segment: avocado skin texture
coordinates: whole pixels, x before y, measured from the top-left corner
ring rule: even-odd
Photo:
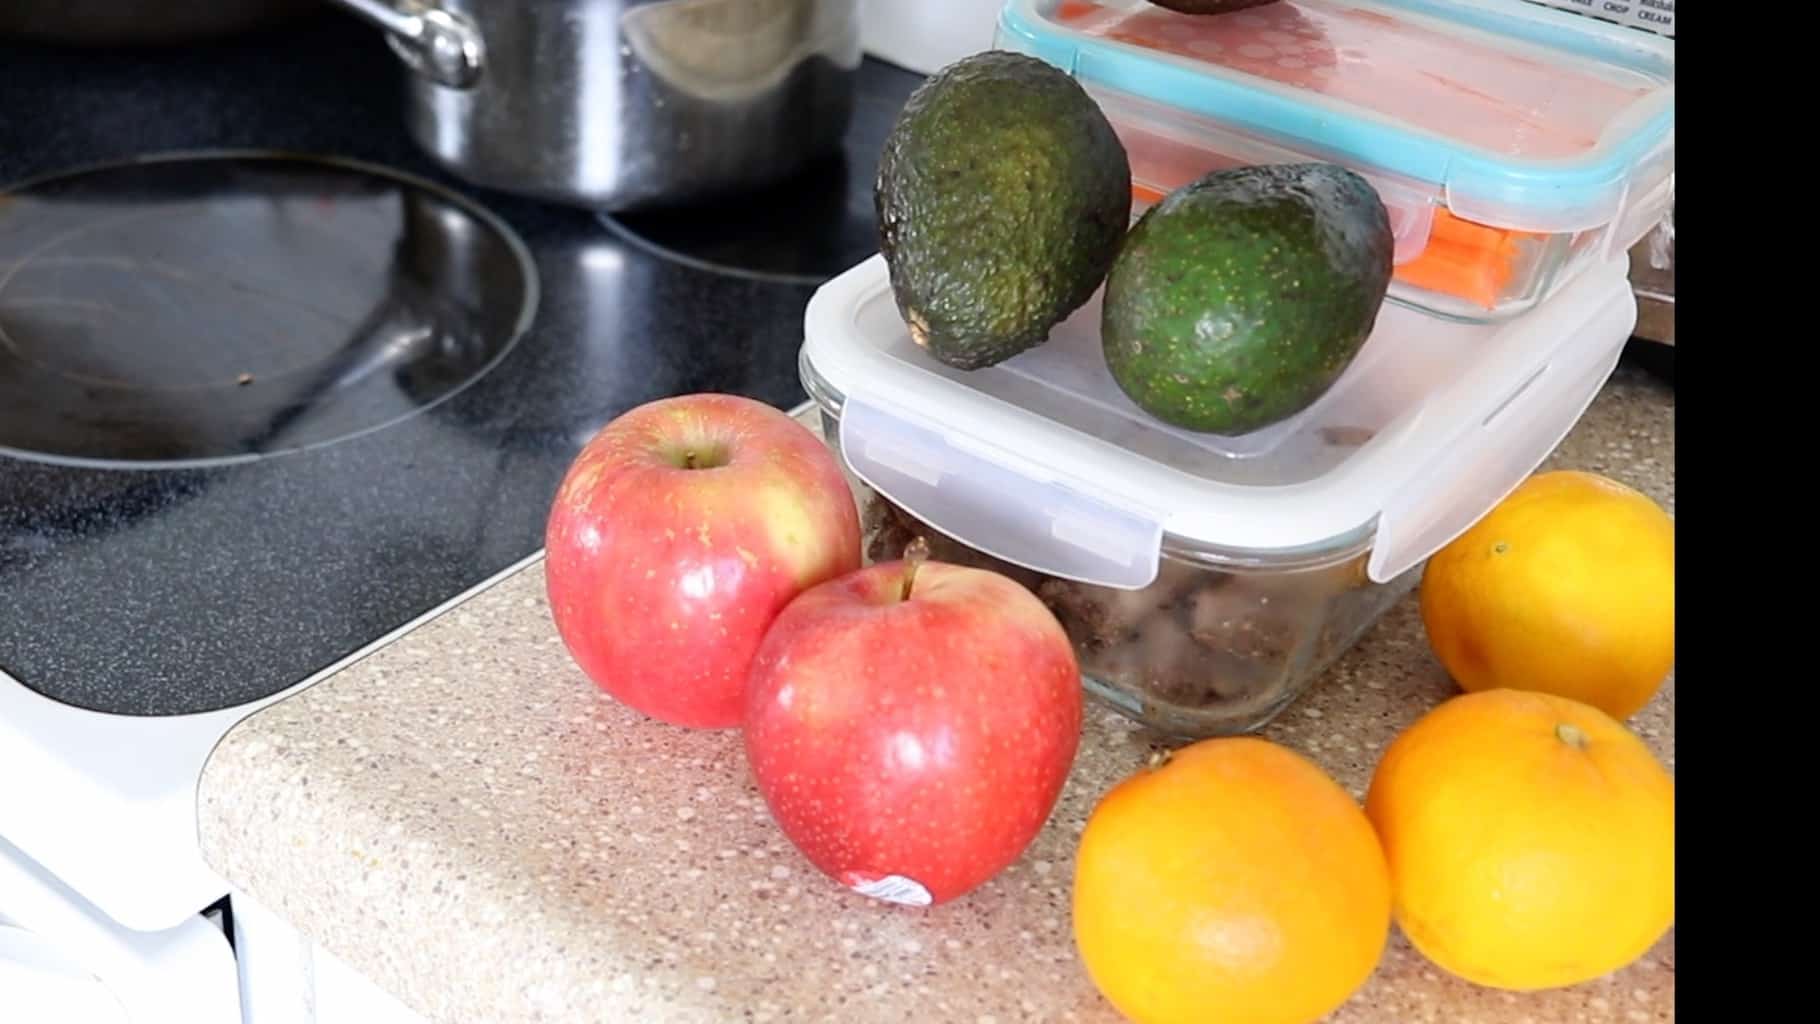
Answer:
[[[1215,15],[1258,7],[1277,2],[1279,0],[1150,0],[1156,5],[1170,10],[1193,15]]]
[[[968,371],[988,367],[1047,340],[1050,330],[1086,302],[1104,281],[1131,219],[1131,173],[1127,154],[1099,107],[1073,78],[1041,60],[1005,51],[990,51],[964,58],[933,75],[909,98],[884,147],[874,192],[881,241],[896,302],[917,343],[943,364]]]
[[[1306,163],[1245,167],[1215,172],[1169,195],[1138,220],[1109,276],[1102,314],[1102,343],[1109,370],[1120,387],[1140,408],[1169,424],[1195,431],[1237,436],[1298,414],[1328,391],[1354,359],[1374,327],[1391,278],[1394,241],[1387,211],[1373,188],[1359,175],[1334,164]]]

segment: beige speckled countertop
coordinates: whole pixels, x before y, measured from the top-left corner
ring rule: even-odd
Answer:
[[[1116,1015],[1092,988],[1073,954],[1067,903],[1073,845],[1096,796],[1146,760],[1147,735],[1092,704],[1073,779],[1044,831],[1022,859],[974,895],[929,911],[887,906],[849,893],[816,874],[773,826],[748,775],[736,734],[687,732],[649,721],[599,695],[568,659],[547,617],[538,562],[332,677],[247,719],[224,740],[205,769],[199,801],[204,855],[218,871],[340,958],[434,1020],[462,1024],[526,1021],[1112,1021]],[[1476,988],[1438,972],[1395,935],[1374,978],[1330,1019],[1336,1024],[1555,1024],[1674,1020],[1673,931],[1635,965],[1571,990],[1517,995]],[[1454,690],[1426,647],[1412,596],[1401,603],[1311,692],[1265,733],[1312,756],[1361,798],[1377,755],[1397,731]],[[1673,389],[1623,366],[1550,463],[1594,470],[1635,485],[1674,509]],[[1631,723],[1674,769],[1674,682]]]

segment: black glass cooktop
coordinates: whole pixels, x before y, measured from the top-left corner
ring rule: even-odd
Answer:
[[[608,419],[644,400],[691,391],[726,390],[788,408],[804,398],[796,373],[802,313],[816,284],[871,253],[869,203],[851,189],[829,206],[826,175],[867,182],[885,129],[920,76],[868,62],[846,154],[779,194],[818,216],[733,220],[694,210],[615,228],[596,215],[466,186],[424,159],[410,144],[401,118],[403,73],[377,32],[329,10],[275,32],[138,52],[64,51],[0,41],[0,193],[0,327],[0,446],[0,574],[0,672],[69,705],[133,715],[170,715],[241,705],[292,685],[537,551],[550,498],[575,452]],[[306,154],[305,158],[121,167],[127,161],[221,152]]]
[[[843,152],[817,164],[781,186],[684,210],[655,210],[601,217],[604,224],[623,238],[662,257],[703,268],[784,283],[816,285],[868,258],[878,250],[873,190],[879,154],[905,97],[896,89],[879,89],[882,76],[876,67],[867,81],[871,87],[856,98],[856,109]]]
[[[257,154],[164,157],[91,169],[16,187],[0,206],[0,455],[108,467],[187,466],[250,459],[328,444],[390,425],[454,396],[501,360],[530,324],[537,300],[531,256],[509,227],[456,193],[383,169],[340,161]]]

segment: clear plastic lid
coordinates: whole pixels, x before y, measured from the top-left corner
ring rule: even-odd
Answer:
[[[913,342],[894,301],[884,258],[876,256],[820,288],[808,306],[801,363],[805,388],[840,424],[839,446],[853,473],[907,511],[974,549],[1049,575],[1133,590],[1153,581],[1161,554],[1219,564],[1268,568],[1318,564],[1372,549],[1369,571],[1379,581],[1395,578],[1464,530],[1530,473],[1572,427],[1610,373],[1635,321],[1635,302],[1621,262],[1598,264],[1527,315],[1500,323],[1453,323],[1393,304],[1383,306],[1375,331],[1346,373],[1321,399],[1292,419],[1238,438],[1170,428],[1134,406],[1111,378],[1100,349],[1097,298],[1053,331],[1048,342],[986,370],[961,371],[935,361]]]
[[[1141,0],[1009,0],[1001,15],[998,46],[1024,51],[1071,72],[1084,82],[1212,118],[1343,162],[1436,185],[1451,213],[1479,224],[1558,233],[1598,227],[1616,218],[1640,168],[1659,169],[1674,139],[1674,41],[1513,0],[1288,0],[1215,16],[1186,16]]]

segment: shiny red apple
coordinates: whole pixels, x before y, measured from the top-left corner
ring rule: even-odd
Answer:
[[[733,395],[695,394],[651,402],[617,417],[592,438],[572,463],[553,502],[546,529],[546,587],[556,628],[576,663],[604,692],[651,717],[689,728],[729,728],[741,721],[743,688],[754,652],[777,613],[804,589],[856,569],[862,560],[857,506],[832,451],[810,430],[768,405]]]
[[[934,905],[965,895],[1018,859],[1044,825],[1069,774],[1079,742],[1083,710],[1077,662],[1067,636],[1047,608],[1024,587],[994,572],[919,560],[920,552],[827,582],[802,594],[779,615],[754,660],[747,687],[744,743],[759,788],[781,830],[818,870],[862,894],[898,903]]]

